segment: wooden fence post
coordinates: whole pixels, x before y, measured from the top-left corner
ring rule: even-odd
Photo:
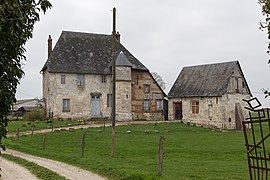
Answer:
[[[18,127],[16,130],[16,141],[19,141],[19,136],[20,132]]]
[[[82,158],[84,158],[85,150],[85,141],[86,131],[83,130],[82,144],[82,150],[81,148],[82,152],[81,151],[82,154]]]
[[[46,142],[47,136],[46,138],[46,133],[44,133],[43,143],[42,148],[42,150],[45,150]]]
[[[34,127],[32,127],[31,135],[35,134],[34,133]]]
[[[163,154],[164,156],[163,147],[163,143],[165,139],[163,136],[160,136],[159,143],[159,158],[158,171],[158,175],[161,176],[162,176],[163,164]]]

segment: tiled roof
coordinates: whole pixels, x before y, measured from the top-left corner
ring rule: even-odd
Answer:
[[[186,67],[183,68],[174,84],[169,93],[167,97],[193,97],[198,96],[196,97],[213,96],[221,96],[226,93],[229,81],[235,69],[235,68],[239,67],[245,81],[245,79],[238,61],[232,61],[230,62],[220,63],[203,65]],[[249,89],[247,85],[247,87],[250,95],[251,94]]]
[[[112,58],[112,36],[110,35],[77,32],[63,31],[54,48],[52,53],[42,69],[42,71],[47,68],[49,72],[66,73],[74,73],[97,74],[110,74],[110,65]],[[128,60],[132,65],[133,69],[148,71],[148,69],[137,59],[120,43],[117,49],[117,56],[121,50],[125,55]]]

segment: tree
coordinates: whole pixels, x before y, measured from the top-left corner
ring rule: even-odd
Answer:
[[[165,90],[165,83],[161,76],[155,72],[151,72],[152,75],[157,83],[158,83],[162,90]]]
[[[31,38],[33,35],[34,24],[41,19],[39,17],[39,13],[41,10],[44,14],[47,9],[52,7],[51,3],[47,0],[38,0],[36,3],[36,0],[0,0],[0,67],[0,150],[5,148],[2,142],[2,138],[6,137],[7,116],[11,108],[12,104],[16,102],[15,94],[17,86],[24,73],[22,69],[22,64],[26,59],[24,46],[27,40]]]
[[[269,41],[270,39],[270,0],[258,0],[258,1],[262,8],[262,13],[265,17],[265,21],[264,22],[260,22],[260,29],[267,29],[268,39]],[[263,91],[265,95],[265,97],[269,97],[270,95],[270,91],[264,89]],[[270,54],[270,42],[268,42],[268,49],[267,53]],[[268,60],[268,64],[270,64],[270,60]]]

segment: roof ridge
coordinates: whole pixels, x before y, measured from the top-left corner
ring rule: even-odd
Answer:
[[[239,63],[239,61],[237,60],[233,60],[235,61],[227,61],[215,63],[210,63],[198,65],[195,65],[185,66],[182,68],[189,67],[196,67],[201,66],[199,67],[203,66],[216,65],[224,64],[233,63]]]
[[[107,36],[111,36],[111,34],[96,33],[86,32],[72,31],[62,30],[62,33],[68,33],[72,34],[70,33],[74,34],[78,34],[91,35],[100,35]]]

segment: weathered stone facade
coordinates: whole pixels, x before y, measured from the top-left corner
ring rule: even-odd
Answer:
[[[103,118],[110,118],[111,114],[111,104],[108,99],[112,92],[111,76],[109,75],[105,76],[105,82],[102,82],[102,75],[91,75],[85,74],[85,81],[84,85],[77,85],[77,74],[51,73],[44,71],[43,74],[43,96],[45,100],[45,107],[46,117],[80,119]],[[164,96],[163,92],[159,87],[149,72],[132,70],[131,67],[116,67],[116,120],[122,121],[131,120],[164,120],[162,104],[157,110],[159,103],[163,103]],[[100,114],[93,114],[93,97],[99,97],[99,104]],[[63,99],[69,99],[70,111],[63,111]],[[144,110],[144,100],[149,100],[149,110]],[[61,85],[61,76],[65,76],[65,83]],[[149,91],[145,92],[144,85],[149,85]]]
[[[46,106],[45,107],[46,117],[52,116],[56,118],[86,119],[104,117],[110,117],[111,113],[111,107],[107,107],[107,98],[108,94],[111,94],[111,76],[109,75],[105,76],[105,82],[102,82],[102,75],[91,75],[85,74],[85,81],[84,85],[77,85],[77,74],[53,73],[49,73],[45,71],[43,74],[43,98],[44,96]],[[96,115],[93,115],[93,102],[92,104],[93,97],[99,97],[100,103],[100,114]],[[63,99],[70,99],[70,111],[63,111]],[[61,85],[61,75],[65,77],[65,83]]]
[[[132,116],[131,101],[132,100],[131,95],[131,67],[116,67],[116,119],[119,120],[123,121],[124,120],[132,120]]]
[[[209,127],[213,128],[214,127],[224,129],[236,129],[236,103],[240,104],[244,117],[248,117],[247,110],[244,108],[247,104],[242,100],[251,98],[249,95],[245,95],[237,94],[239,95],[231,94],[227,94],[221,97],[201,97],[183,98],[169,99],[169,120],[175,120],[175,104],[180,103],[182,104],[182,114],[183,116],[181,120],[186,123],[191,123],[204,126],[205,127]],[[192,113],[192,102],[194,101],[199,102],[199,113],[197,114]]]

